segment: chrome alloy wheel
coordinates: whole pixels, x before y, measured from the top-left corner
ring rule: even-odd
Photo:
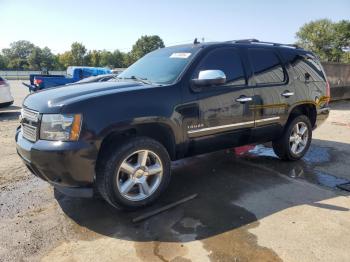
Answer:
[[[156,191],[160,184],[162,179],[163,171],[163,167],[159,156],[155,153],[149,150],[141,150],[134,152],[124,159],[117,172],[118,172],[116,177],[118,190],[123,197],[131,201],[140,201],[145,199],[149,197]]]
[[[290,148],[293,154],[297,155],[301,153],[305,148],[307,145],[309,137],[309,134],[307,125],[303,122],[298,122],[293,128],[291,133],[289,141],[290,143]]]

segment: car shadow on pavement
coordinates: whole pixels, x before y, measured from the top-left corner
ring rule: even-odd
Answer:
[[[12,111],[4,112],[0,111],[0,121],[7,121],[19,119],[19,117],[21,113],[18,111]]]
[[[332,101],[330,104],[331,111],[332,110],[341,110],[345,111],[350,110],[350,100],[349,99],[347,100]]]
[[[345,208],[317,202],[338,196],[337,192],[316,186],[287,174],[294,169],[304,169],[308,165],[302,160],[295,162],[283,162],[270,155],[266,156],[259,154],[237,156],[231,151],[221,151],[173,162],[172,171],[173,175],[169,188],[154,205],[137,211],[129,212],[115,210],[102,200],[90,199],[74,199],[55,192],[55,196],[64,213],[78,224],[100,234],[120,239],[139,241],[185,242],[204,239],[237,229],[255,224],[260,219],[293,206],[306,205],[333,210],[350,211]],[[132,219],[146,213],[195,193],[197,193],[198,197],[170,210],[157,215],[139,223],[133,223]],[[260,165],[259,162],[267,162],[267,164]]]

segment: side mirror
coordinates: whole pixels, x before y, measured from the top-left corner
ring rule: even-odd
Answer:
[[[196,86],[206,86],[217,85],[221,85],[226,83],[226,76],[224,72],[220,70],[204,70],[199,72],[199,75],[197,79],[192,79],[192,84]]]

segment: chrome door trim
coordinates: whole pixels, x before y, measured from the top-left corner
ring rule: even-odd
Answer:
[[[278,116],[276,117],[267,118],[255,120],[256,123],[260,123],[263,122],[277,120],[281,118]]]
[[[194,134],[204,132],[221,129],[232,127],[243,126],[252,124],[257,123],[271,121],[280,119],[280,117],[273,117],[269,118],[266,118],[253,121],[249,121],[245,122],[236,123],[224,125],[210,127],[193,130],[188,130],[187,133],[190,134]]]
[[[189,134],[204,132],[214,130],[226,128],[231,127],[242,126],[252,124],[254,124],[254,121],[246,121],[248,122],[237,123],[225,125],[211,127],[198,129],[196,130],[189,130],[188,133]]]

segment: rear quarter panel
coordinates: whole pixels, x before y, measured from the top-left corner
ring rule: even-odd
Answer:
[[[328,106],[328,102],[329,98],[326,93],[327,84],[321,65],[313,64],[307,64],[303,61],[302,57],[306,55],[312,55],[311,53],[304,51],[287,50],[282,53],[286,61],[286,65],[288,69],[290,79],[293,83],[295,96],[294,94],[293,102],[288,110],[288,114],[293,111],[294,108],[301,105],[306,104],[315,106],[317,111],[323,108]],[[305,74],[310,72],[310,80],[308,81],[305,80]],[[324,78],[320,75],[323,74]]]

